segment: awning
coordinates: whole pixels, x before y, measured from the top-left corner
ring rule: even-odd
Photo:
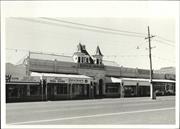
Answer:
[[[171,83],[175,83],[177,81],[172,80],[160,79],[154,79],[151,81],[156,82],[160,82],[169,83],[167,82]]]
[[[106,83],[123,83],[124,86],[136,86],[138,82],[139,86],[150,86],[150,81],[149,79],[137,78],[118,78],[110,77],[106,77]],[[175,81],[173,80],[159,79],[154,79],[151,81],[155,82],[164,83],[175,83]]]
[[[132,78],[121,78],[124,86],[137,86],[137,80],[136,80]]]
[[[121,79],[112,77],[107,77],[105,79],[107,84],[108,83],[121,83],[123,81]]]
[[[81,75],[67,74],[62,74],[48,73],[43,73],[33,72],[32,71],[31,76],[43,76],[56,77],[62,77],[75,78],[84,78],[88,79],[86,78],[90,79],[92,78],[85,75]]]
[[[36,82],[39,83],[40,81],[40,77],[38,76],[26,76],[12,75],[8,75],[7,73],[6,77],[6,81],[7,83],[12,82],[18,82],[22,83],[20,82],[24,83],[22,82],[26,83],[31,82],[29,83],[33,82],[32,83]]]
[[[41,83],[33,82],[8,82],[5,84],[12,85],[39,85]]]
[[[93,78],[84,75],[80,75],[66,74],[62,74],[46,73],[42,73],[32,72],[31,75],[34,76],[40,76],[42,80],[43,79],[46,79],[47,83],[64,83],[79,84],[90,84],[90,83],[92,79]]]
[[[138,81],[139,86],[150,86],[150,82],[148,81]]]

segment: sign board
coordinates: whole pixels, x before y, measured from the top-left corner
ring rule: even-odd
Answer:
[[[46,78],[47,83],[63,83],[78,84],[90,84],[90,79],[86,78],[75,78],[71,77],[73,78],[63,77],[44,77],[45,80]]]
[[[123,85],[126,86],[137,86],[137,81],[124,80],[123,81]]]
[[[138,69],[138,73],[141,74],[149,75],[150,74],[149,70],[142,69]]]
[[[40,82],[40,77],[36,76],[14,76],[9,74],[7,75],[6,76],[6,82]]]
[[[48,83],[68,83],[68,78],[64,78],[56,77],[46,77],[47,84]]]
[[[69,83],[76,84],[90,84],[90,79],[88,79],[82,78],[84,79],[78,78],[69,78]]]

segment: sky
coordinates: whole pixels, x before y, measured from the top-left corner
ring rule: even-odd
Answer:
[[[105,58],[103,59],[117,62],[121,66],[128,67],[149,69],[148,44],[147,40],[145,40],[148,31],[146,26],[150,26],[150,33],[156,36],[151,39],[152,49],[152,57],[153,69],[158,69],[162,67],[175,66],[176,62],[175,63],[176,55],[175,38],[176,32],[175,28],[176,26],[174,17],[167,16],[161,17],[140,17],[136,16],[130,17],[90,17],[53,17],[49,17],[49,16],[45,18],[51,18],[54,20],[48,20],[44,18],[40,17],[12,17],[6,18],[5,26],[6,32],[6,62],[10,62],[14,64],[19,62],[28,55],[28,51],[36,51],[40,52],[67,55],[71,56],[77,50],[77,46],[79,42],[87,46],[86,48],[90,55],[96,54],[95,53],[96,48],[98,44]],[[77,28],[80,26],[59,22],[55,20],[61,20],[88,25],[108,28],[133,32],[142,33],[144,34],[144,37],[127,36],[120,34],[109,33],[109,31],[106,33],[100,31],[96,31],[92,28],[88,29],[83,27]]]

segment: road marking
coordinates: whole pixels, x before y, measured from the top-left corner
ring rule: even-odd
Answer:
[[[115,115],[131,114],[138,113],[149,112],[160,111],[167,110],[171,110],[175,109],[174,107],[171,107],[167,108],[154,109],[142,110],[134,111],[122,112],[110,113],[102,114],[90,115],[84,116],[68,117],[63,118],[51,119],[44,120],[28,121],[22,122],[10,123],[8,124],[14,125],[25,124],[38,123],[45,122],[60,121],[66,120],[79,119],[85,118],[98,117],[108,116]]]

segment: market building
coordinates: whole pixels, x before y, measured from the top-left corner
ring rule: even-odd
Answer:
[[[115,62],[103,60],[103,55],[98,45],[96,49],[95,54],[91,56],[87,51],[85,45],[79,43],[77,47],[77,51],[71,56],[66,56],[51,54],[42,53],[30,52],[27,58],[25,58],[22,65],[24,70],[22,76],[26,76],[29,77],[28,84],[24,84],[26,85],[23,91],[25,95],[24,96],[24,102],[29,94],[29,96],[34,92],[32,91],[37,91],[36,96],[39,99],[36,100],[51,100],[74,99],[101,98],[108,97],[123,97],[146,96],[150,96],[149,70],[144,69],[121,67]],[[154,83],[156,92],[162,93],[160,95],[171,94],[175,94],[175,74],[169,74],[153,73],[153,79]],[[20,87],[20,81],[24,83],[28,80],[19,79],[19,84],[16,86],[11,78],[10,81],[6,80],[6,98],[12,98],[12,95],[8,92],[10,92],[11,87]],[[6,77],[13,76],[13,71],[6,69]],[[37,78],[36,85],[33,89],[31,85],[34,81],[30,78]],[[21,90],[14,90],[17,94],[21,93]]]

